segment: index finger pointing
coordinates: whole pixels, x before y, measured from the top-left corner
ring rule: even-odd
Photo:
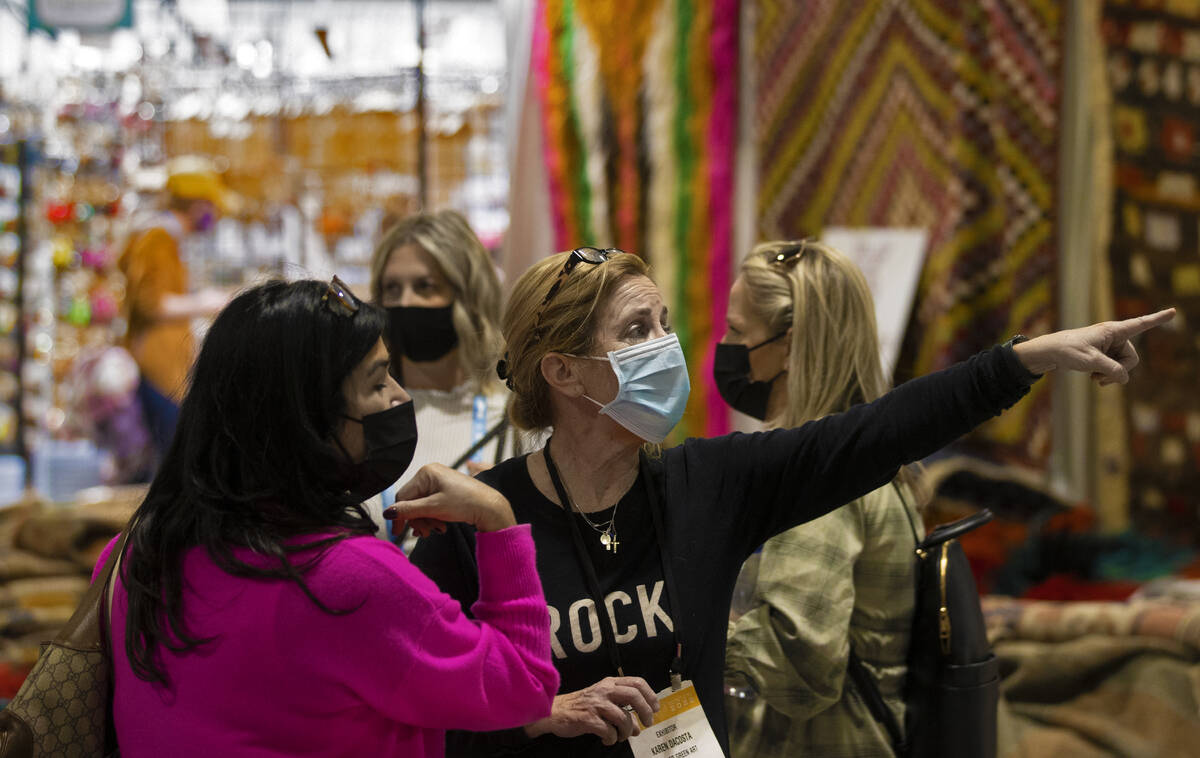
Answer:
[[[1176,308],[1168,308],[1155,313],[1141,316],[1117,322],[1114,335],[1119,339],[1128,339],[1172,320],[1176,312]]]

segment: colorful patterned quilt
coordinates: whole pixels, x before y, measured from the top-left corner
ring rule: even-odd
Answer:
[[[1174,305],[1180,310],[1172,328],[1147,333],[1139,349],[1144,359],[1136,380],[1126,388],[1130,434],[1130,509],[1133,525],[1144,532],[1186,537],[1195,546],[1200,525],[1200,395],[1194,390],[1200,363],[1195,327],[1200,317],[1200,1],[1128,0],[1104,3],[1103,34],[1107,50],[1106,70],[1111,91],[1115,154],[1113,225],[1110,253],[1117,316],[1128,316]]]
[[[827,226],[915,226],[929,229],[931,241],[896,378],[901,380],[947,366],[1019,332],[1039,334],[1055,327],[1057,290],[1055,224],[1063,5],[1053,0],[1014,0],[998,4],[955,0],[871,0],[864,2],[766,0],[756,3],[754,54],[759,160],[758,233],[764,239],[817,235]],[[988,454],[1044,468],[1049,448],[1049,382],[1040,382],[1025,401],[972,436],[972,447]]]

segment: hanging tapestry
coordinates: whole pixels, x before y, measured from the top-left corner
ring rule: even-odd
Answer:
[[[1056,327],[1055,187],[1063,10],[1055,0],[964,2],[960,0],[877,0],[851,4],[826,0],[760,0],[755,5],[754,55],[759,156],[758,235],[763,239],[813,237],[829,226],[921,226],[930,232],[930,242],[896,377],[898,381],[951,365],[1016,333],[1040,334]],[[1045,468],[1050,443],[1049,381],[1041,381],[1020,405],[977,431],[963,445],[991,457]]]
[[[541,103],[544,147],[557,249],[568,250],[582,245],[615,246],[646,258],[665,297],[691,369],[692,395],[678,435],[714,435],[728,430],[728,414],[711,378],[712,344],[721,337],[730,282],[733,170],[737,118],[738,0],[541,0],[535,22],[532,68]]]
[[[1139,347],[1142,360],[1136,379],[1126,387],[1130,441],[1130,507],[1133,526],[1148,533],[1181,537],[1195,542],[1200,519],[1200,397],[1195,388],[1200,371],[1200,341],[1193,326],[1200,323],[1200,157],[1196,133],[1200,126],[1200,2],[1179,0],[1160,2],[1107,2],[1103,9],[1102,32],[1106,47],[1106,71],[1111,92],[1115,168],[1113,214],[1110,256],[1117,317],[1128,317],[1174,305],[1180,310],[1171,327],[1147,333]]]

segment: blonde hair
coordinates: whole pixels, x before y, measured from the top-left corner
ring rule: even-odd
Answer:
[[[751,310],[767,324],[772,335],[791,331],[786,380],[788,403],[779,417],[768,420],[774,426],[791,427],[876,399],[889,389],[881,365],[874,302],[863,274],[845,255],[822,243],[808,242],[773,242],[757,245],[743,263],[740,271]],[[780,262],[775,260],[778,253],[792,251],[802,244],[802,251]]]
[[[890,382],[883,372],[873,297],[862,272],[847,256],[824,244],[808,240],[766,242],[755,247],[739,268],[750,307],[754,314],[768,325],[770,335],[791,331],[786,375],[787,405],[779,415],[766,421],[769,426],[789,428],[877,399],[889,390]],[[927,495],[920,481],[919,465],[903,467],[896,478],[912,492],[918,511]],[[776,256],[796,250],[799,246],[801,251],[778,262]]]
[[[459,341],[458,350],[459,360],[464,372],[478,383],[481,389],[498,389],[494,368],[501,351],[503,341],[499,327],[501,288],[492,259],[463,216],[454,211],[446,210],[435,213],[421,213],[404,218],[386,231],[375,249],[371,265],[370,286],[372,301],[382,304],[382,278],[392,252],[406,244],[415,244],[433,258],[453,290],[452,321]]]
[[[541,305],[557,279],[571,253],[565,252],[550,256],[531,267],[515,283],[503,318],[503,329],[506,345],[504,364],[513,399],[510,408],[510,417],[516,427],[525,430],[545,429],[553,424],[549,387],[541,371],[541,359],[551,351],[586,356],[594,349],[598,315],[619,283],[632,276],[649,276],[648,266],[640,257],[626,253],[618,254],[599,264],[579,263],[565,276],[556,293],[543,310]]]

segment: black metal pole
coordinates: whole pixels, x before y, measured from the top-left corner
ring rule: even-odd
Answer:
[[[426,136],[426,104],[424,58],[426,46],[425,11],[425,0],[416,0],[418,60],[416,69],[417,83],[416,109],[417,113],[417,152],[418,198],[421,212],[427,210],[429,197],[428,186],[428,162]]]

